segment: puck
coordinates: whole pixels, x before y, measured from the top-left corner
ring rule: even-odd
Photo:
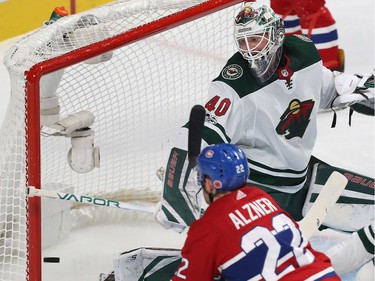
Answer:
[[[58,257],[44,257],[43,260],[43,262],[48,263],[58,263],[60,262],[60,258]]]

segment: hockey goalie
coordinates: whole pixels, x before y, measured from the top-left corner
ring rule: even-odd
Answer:
[[[351,259],[347,259],[346,270],[355,269],[370,261],[373,256],[374,236],[373,228],[374,206],[374,178],[335,167],[316,158],[312,154],[317,133],[317,117],[320,109],[339,109],[359,104],[367,109],[361,112],[374,116],[374,74],[356,75],[331,71],[324,67],[318,52],[312,41],[301,35],[285,36],[283,21],[266,5],[255,3],[248,3],[243,6],[234,20],[234,38],[238,51],[230,58],[218,77],[212,81],[205,106],[206,116],[202,136],[202,147],[215,143],[235,143],[247,154],[250,170],[249,183],[259,187],[271,195],[280,206],[291,214],[294,219],[301,220],[311,207],[318,193],[332,171],[339,171],[349,179],[349,183],[337,203],[332,209],[324,222],[324,227],[355,233],[353,240],[364,251],[352,256],[361,262],[350,263]],[[156,219],[167,228],[172,228],[179,232],[200,217],[203,209],[199,186],[196,185],[194,170],[187,160],[187,139],[189,123],[179,131],[169,158],[165,174],[163,199],[156,214]],[[339,269],[337,255],[331,254],[332,263]]]

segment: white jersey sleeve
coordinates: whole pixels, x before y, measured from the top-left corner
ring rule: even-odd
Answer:
[[[329,109],[331,106],[332,102],[335,98],[337,96],[337,92],[335,86],[335,80],[334,75],[331,70],[327,69],[326,67],[322,66],[322,73],[323,77],[322,81],[323,81],[322,85],[321,94],[320,108],[323,109]]]

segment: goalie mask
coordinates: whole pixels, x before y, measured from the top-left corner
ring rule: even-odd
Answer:
[[[250,70],[253,76],[261,83],[266,82],[273,74],[277,68],[281,58],[282,46],[285,36],[285,31],[282,19],[274,13],[272,9],[266,5],[254,2],[245,4],[235,19],[234,32],[234,36],[236,45],[243,58],[249,62]]]
[[[205,147],[197,159],[198,181],[200,185],[203,185],[204,179],[208,176],[212,181],[213,185],[217,191],[229,191],[244,186],[250,173],[246,156],[243,151],[233,144],[217,144]]]

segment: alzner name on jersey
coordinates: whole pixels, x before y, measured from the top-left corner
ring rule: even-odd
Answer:
[[[273,212],[277,211],[278,209],[271,201],[266,198],[263,198],[247,203],[240,208],[242,209],[237,209],[233,212],[229,213],[229,216],[237,230],[246,225],[264,216]]]

